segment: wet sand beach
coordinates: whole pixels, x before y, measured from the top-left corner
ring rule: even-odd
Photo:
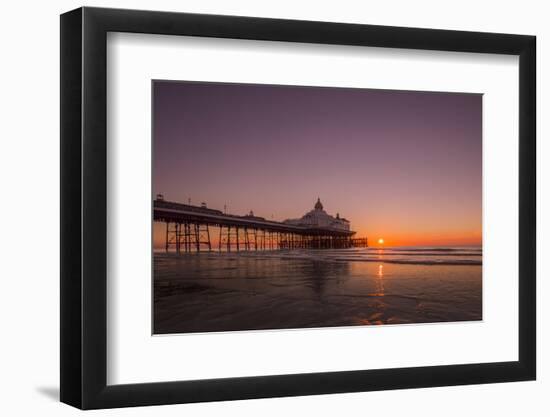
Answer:
[[[335,250],[305,250],[226,253],[154,254],[154,334],[276,329],[310,328],[340,326],[469,321],[482,319],[482,272],[480,248],[399,248],[379,250],[368,248]]]

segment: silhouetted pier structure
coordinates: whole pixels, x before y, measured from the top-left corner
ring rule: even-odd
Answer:
[[[287,249],[324,249],[347,248],[358,246],[364,247],[368,246],[368,238],[353,238],[356,232],[349,230],[340,230],[329,228],[319,228],[295,225],[268,220],[252,214],[241,216],[228,214],[219,210],[207,208],[204,203],[199,206],[166,201],[161,196],[153,201],[153,217],[155,222],[162,222],[166,223],[165,242],[165,249],[168,253],[172,247],[178,253],[184,252],[217,251],[251,251]],[[211,228],[216,226],[218,234],[218,243],[216,248],[212,243]]]

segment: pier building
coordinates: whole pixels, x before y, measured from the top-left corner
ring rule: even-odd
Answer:
[[[287,219],[282,223],[306,227],[323,228],[329,230],[350,231],[350,223],[347,219],[339,217],[341,216],[337,212],[336,217],[328,214],[324,209],[323,205],[320,200],[320,198],[318,198],[314,208],[299,219]]]

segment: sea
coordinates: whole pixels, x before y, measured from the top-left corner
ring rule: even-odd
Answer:
[[[182,254],[154,252],[153,330],[155,334],[194,333],[232,331],[319,328],[339,326],[359,326],[476,321],[482,320],[482,248],[478,246],[446,247],[439,246],[331,249],[314,250],[310,249],[233,252],[207,252]]]

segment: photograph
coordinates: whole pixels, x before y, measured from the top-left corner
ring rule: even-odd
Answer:
[[[26,74],[52,41],[58,53],[43,53],[57,61],[41,68],[43,75],[9,83],[11,107],[25,109],[8,136],[26,158],[22,164],[9,152],[8,182],[28,176],[28,185],[7,193],[14,210],[6,234],[13,255],[15,279],[29,266],[36,279],[28,309],[19,291],[9,291],[7,313],[25,318],[13,322],[16,346],[44,346],[32,367],[8,366],[8,381],[28,381],[35,389],[33,396],[21,389],[7,403],[12,410],[62,405],[69,413],[130,407],[136,412],[180,414],[183,408],[209,414],[266,414],[278,415],[333,414],[352,409],[395,416],[418,409],[425,417],[438,415],[451,403],[455,415],[482,414],[539,413],[548,387],[541,383],[537,346],[546,335],[540,331],[537,274],[545,247],[540,245],[541,162],[539,124],[540,37],[550,33],[543,16],[527,6],[501,12],[500,23],[491,18],[496,7],[476,8],[476,20],[467,7],[441,13],[428,4],[416,4],[404,14],[385,4],[351,7],[331,3],[331,10],[293,3],[291,10],[259,10],[238,6],[156,10],[144,5],[131,9],[64,5],[55,30],[46,10],[31,19],[41,34],[22,33],[29,46],[14,42],[16,70]],[[59,252],[37,250],[30,263],[26,243],[37,227],[60,227],[38,235],[59,238]],[[21,85],[52,92],[32,118]],[[48,126],[59,130],[59,146],[50,146],[43,133]],[[58,163],[55,191],[41,183]],[[44,222],[25,222],[38,207]],[[48,264],[55,273],[56,285],[43,277]]]
[[[152,80],[152,168],[153,334],[168,334],[457,322],[482,321],[482,94],[186,81],[182,80]]]

